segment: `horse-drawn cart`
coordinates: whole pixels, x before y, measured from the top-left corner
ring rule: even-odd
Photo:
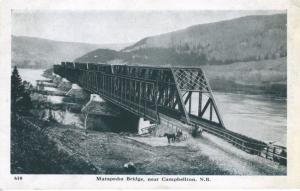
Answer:
[[[183,134],[179,135],[177,134],[175,139],[175,143],[176,142],[186,141],[187,139],[187,135]]]
[[[187,139],[187,135],[182,133],[182,132],[180,129],[176,134],[174,133],[169,134],[171,133],[165,133],[164,136],[167,137],[168,141],[168,143],[175,142],[179,142],[188,140]]]

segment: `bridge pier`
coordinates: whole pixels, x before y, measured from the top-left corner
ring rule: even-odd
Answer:
[[[55,84],[57,85],[61,82],[62,78],[62,77],[56,74],[54,74],[52,79]]]
[[[142,134],[149,133],[151,132],[150,128],[154,125],[149,122],[151,121],[144,119],[146,118],[141,117],[138,122],[137,129],[138,134]]]
[[[108,106],[106,101],[103,100],[99,95],[95,94],[91,94],[90,96],[90,100],[82,107],[81,112],[87,114],[94,114],[96,115],[116,117],[120,115],[120,111],[117,110],[117,108],[113,108]],[[74,93],[76,93],[75,91]]]
[[[99,95],[95,94],[90,94],[90,100],[85,104],[81,110],[85,117],[84,122],[87,128],[90,129],[102,131],[123,132],[129,132],[134,133],[138,132],[139,123],[143,124],[143,127],[148,123],[143,120],[139,122],[139,117],[127,112],[120,109],[106,101],[102,99]]]
[[[71,89],[72,87],[72,83],[66,79],[64,78],[62,78],[60,82],[59,81],[57,88],[58,86],[58,89],[65,91],[67,91]]]
[[[76,84],[72,84],[71,88],[66,94],[66,96],[68,96],[72,98],[79,99],[84,99],[88,96],[82,88]]]

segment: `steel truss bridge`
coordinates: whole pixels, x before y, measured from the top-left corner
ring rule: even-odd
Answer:
[[[274,145],[269,145],[261,141],[227,130],[224,125],[223,121],[207,79],[201,68],[169,67],[132,66],[124,65],[115,65],[88,63],[61,62],[61,65],[54,65],[54,72],[62,77],[67,79],[71,82],[79,85],[86,90],[92,93],[96,93],[106,100],[138,116],[146,118],[158,124],[160,123],[160,115],[162,114],[187,124],[193,127],[201,127],[206,131],[224,139],[241,149],[249,153],[258,155],[274,161],[286,161],[286,148]]]

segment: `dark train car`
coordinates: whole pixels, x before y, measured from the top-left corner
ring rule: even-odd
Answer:
[[[75,69],[79,69],[79,63],[77,62],[74,63]]]
[[[112,66],[107,64],[97,64],[98,66],[97,67],[98,71],[103,72],[107,74],[112,74]]]
[[[127,65],[114,65],[112,66],[113,72],[114,74],[121,75],[126,75],[127,73]]]
[[[78,69],[83,70],[87,70],[88,68],[87,63],[78,63]]]
[[[143,78],[151,80],[156,80],[158,79],[160,70],[156,68],[152,67],[140,67],[124,65],[114,65],[113,67],[112,65],[113,72],[114,74],[121,75],[125,75],[137,78]]]
[[[66,62],[66,67],[69,68],[75,69],[74,64],[73,62]]]
[[[89,63],[87,64],[88,66],[88,70],[93,71],[98,71],[98,64],[93,63]]]

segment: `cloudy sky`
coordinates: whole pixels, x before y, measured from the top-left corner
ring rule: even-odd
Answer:
[[[60,11],[36,11],[12,10],[12,34],[20,36],[30,36],[62,41],[83,42],[100,44],[121,43],[135,42],[147,36],[159,34],[185,28],[189,26],[197,24],[214,22],[222,20],[226,20],[243,16],[250,15],[275,14],[285,12],[283,11]]]

